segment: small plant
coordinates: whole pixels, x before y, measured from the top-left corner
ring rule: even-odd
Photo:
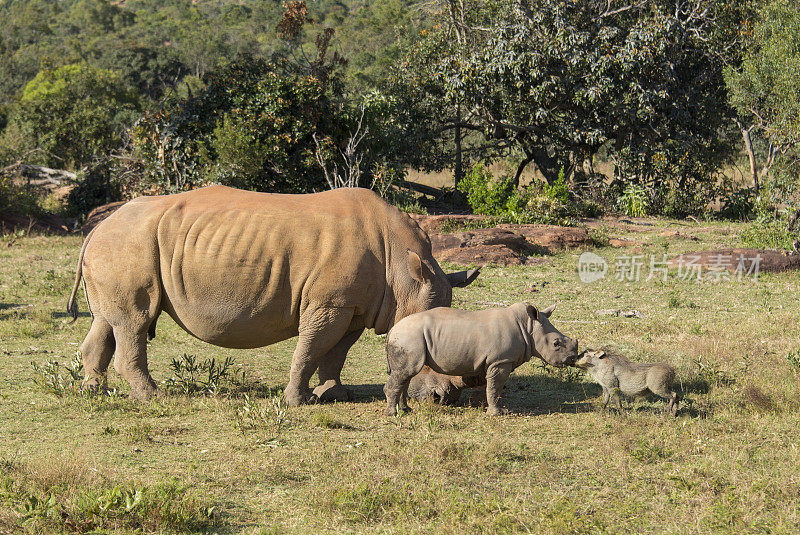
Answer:
[[[793,352],[788,354],[786,358],[789,364],[791,370],[795,377],[800,376],[800,350]]]
[[[44,364],[39,364],[34,361],[31,362],[31,367],[34,373],[34,381],[43,391],[54,394],[58,397],[63,397],[66,395],[75,395],[81,393],[81,384],[83,373],[83,365],[81,361],[80,352],[74,358],[65,365],[63,365],[56,360],[51,360]]]
[[[319,410],[313,414],[312,420],[315,426],[330,429],[351,429],[351,427],[344,423],[337,420],[326,410]]]
[[[741,188],[727,192],[724,200],[724,204],[720,214],[721,217],[726,219],[743,220],[748,218],[755,208],[756,193],[754,188]]]
[[[244,394],[242,405],[236,409],[234,414],[236,425],[243,434],[247,431],[262,431],[274,437],[278,436],[284,431],[290,428],[292,423],[288,410],[288,406],[281,392],[268,398],[261,403],[251,399],[248,394]]]
[[[205,395],[216,395],[225,384],[243,383],[245,379],[245,373],[239,368],[233,368],[234,360],[231,356],[222,361],[218,361],[214,358],[199,361],[195,355],[184,354],[179,358],[173,358],[170,366],[174,375],[163,382],[166,390],[173,392],[188,394],[201,393]]]
[[[702,355],[694,360],[697,370],[698,377],[704,382],[709,385],[720,386],[730,386],[735,383],[735,379],[723,371],[717,366],[704,361]]]
[[[644,217],[649,206],[648,196],[646,190],[641,186],[637,184],[630,184],[625,189],[623,193],[618,200],[618,208],[630,217]]]

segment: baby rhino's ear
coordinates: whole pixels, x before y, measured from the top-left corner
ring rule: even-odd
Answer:
[[[539,312],[535,306],[530,304],[527,304],[526,311],[527,309],[527,313],[534,321],[539,321],[538,314],[539,316]]]

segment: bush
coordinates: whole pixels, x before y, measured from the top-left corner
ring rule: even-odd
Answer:
[[[68,212],[74,215],[86,214],[96,207],[113,202],[122,200],[122,191],[111,164],[108,160],[96,161],[78,173],[76,187],[71,190],[67,198]]]
[[[495,181],[491,171],[480,161],[474,166],[458,184],[458,190],[465,194],[468,202],[474,213],[485,215],[498,216],[506,214],[511,211],[519,211],[525,204],[525,200],[519,196],[511,180],[506,178]]]
[[[137,117],[139,108],[138,95],[127,89],[117,73],[83,64],[72,64],[55,69],[44,68],[27,85],[22,94],[17,108],[12,115],[11,122],[27,139],[31,147],[39,148],[46,156],[42,162],[46,165],[77,169],[121,146],[123,133]]]
[[[618,208],[630,217],[641,217],[645,215],[649,205],[648,195],[646,191],[642,186],[635,184],[631,184],[626,187],[623,193],[618,200]]]
[[[776,217],[772,214],[768,214],[764,213],[759,215],[740,235],[742,242],[749,247],[757,248],[793,250],[793,242],[796,236],[787,229],[788,223],[786,215],[780,215]]]
[[[743,220],[749,217],[755,209],[756,196],[754,188],[741,188],[727,192],[724,199],[724,203],[719,216],[726,219]]]

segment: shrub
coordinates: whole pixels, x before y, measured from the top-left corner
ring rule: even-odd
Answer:
[[[777,249],[792,250],[795,235],[789,231],[787,227],[788,223],[785,215],[780,215],[776,217],[772,214],[762,213],[740,234],[740,238],[746,246],[756,248]]]
[[[630,217],[641,217],[645,215],[649,205],[648,195],[646,191],[642,186],[635,184],[631,184],[626,187],[623,193],[618,200],[618,208]]]
[[[77,176],[77,186],[70,191],[67,199],[68,211],[74,215],[86,214],[96,207],[109,203],[122,200],[122,193],[120,185],[116,178],[112,164],[107,160],[101,160],[93,163],[80,171]]]
[[[465,194],[468,202],[473,211],[478,214],[495,216],[502,215],[510,211],[519,211],[524,205],[524,199],[519,196],[510,178],[495,180],[490,170],[482,162],[478,162],[458,184],[458,190]]]
[[[727,192],[724,198],[724,203],[721,211],[719,215],[723,218],[728,219],[743,220],[749,217],[755,209],[756,195],[754,188],[740,188],[735,190]]]
[[[112,71],[94,68],[86,64],[72,64],[53,69],[45,67],[26,86],[11,120],[29,140],[30,146],[40,148],[45,155],[44,164],[79,168],[104,155],[121,145],[124,130],[132,124],[138,114],[139,106],[138,96],[127,88],[118,74]]]

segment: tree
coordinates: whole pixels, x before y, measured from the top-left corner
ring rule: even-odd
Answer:
[[[771,0],[759,10],[757,19],[745,27],[743,31],[748,39],[740,64],[729,67],[725,73],[731,101],[738,111],[741,129],[749,135],[745,139],[750,157],[754,185],[758,187],[760,178],[765,177],[770,171],[781,153],[791,156],[790,152],[797,146],[800,138],[800,6],[788,0]],[[758,171],[752,143],[748,138],[751,131],[767,139],[769,145],[761,172]]]
[[[498,0],[494,2],[443,2],[434,28],[408,51],[406,64],[399,74],[405,87],[424,87],[427,93],[438,96],[430,102],[431,117],[440,118],[440,131],[445,134],[460,129],[483,134],[482,150],[507,151],[514,147],[524,154],[515,178],[517,182],[527,164],[534,162],[550,184],[555,181],[562,167],[575,184],[586,183],[592,175],[592,159],[603,148],[615,163],[617,180],[642,183],[665,199],[668,192],[677,192],[696,199],[698,190],[710,193],[716,180],[715,173],[721,161],[732,152],[732,141],[721,134],[732,116],[723,86],[722,63],[711,48],[714,13],[721,3],[702,0],[675,2],[644,0],[621,5],[599,0],[568,2],[561,0]]]
[[[27,84],[11,119],[27,137],[31,146],[41,149],[45,155],[43,164],[75,169],[84,166],[100,156],[107,154],[122,144],[125,130],[130,126],[138,115],[139,104],[137,95],[125,86],[118,74],[111,71],[94,68],[84,64],[72,64],[55,69],[45,68]]]

